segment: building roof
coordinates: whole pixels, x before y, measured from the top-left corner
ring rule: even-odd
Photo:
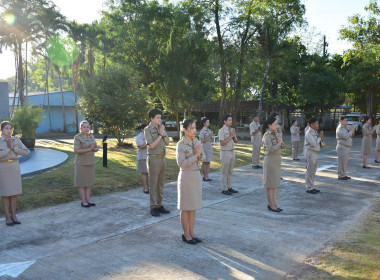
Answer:
[[[42,105],[47,106],[48,104],[48,95],[42,92],[32,92],[27,94],[29,95],[24,97],[26,98],[24,99],[36,106],[41,106],[43,102],[44,104]],[[62,101],[61,92],[59,91],[55,91],[53,92],[49,92],[50,107],[51,106],[62,106]],[[65,106],[75,106],[75,97],[73,92],[71,91],[64,91],[63,93]],[[9,102],[10,106],[12,105],[14,93],[9,93]],[[18,98],[18,94],[16,94],[16,103]]]

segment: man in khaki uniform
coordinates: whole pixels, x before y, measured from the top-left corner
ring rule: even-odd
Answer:
[[[253,114],[252,117],[253,121],[250,125],[250,131],[252,147],[252,167],[256,169],[261,168],[263,168],[259,165],[260,159],[260,152],[262,140],[262,129],[259,122],[259,118],[257,114]]]
[[[220,129],[218,134],[221,148],[220,152],[220,156],[222,167],[222,193],[226,195],[230,195],[238,192],[231,187],[231,183],[232,171],[234,166],[235,160],[235,153],[234,149],[235,147],[235,143],[238,143],[238,140],[236,136],[235,129],[231,129],[232,121],[232,116],[228,114],[223,116],[224,126]]]
[[[316,172],[318,159],[318,155],[321,148],[321,142],[324,136],[323,131],[317,132],[319,125],[319,121],[315,118],[311,118],[309,121],[309,125],[310,127],[305,135],[306,167],[307,168],[305,178],[306,192],[312,194],[316,194],[321,191],[314,188],[314,180]]]
[[[347,127],[347,118],[343,116],[340,119],[340,123],[337,128],[336,131],[337,146],[336,149],[338,157],[338,179],[343,180],[347,180],[352,178],[347,176],[346,177],[347,165],[348,161],[352,144],[352,137],[355,133],[355,129],[353,126]]]
[[[151,109],[149,112],[150,123],[144,130],[144,135],[148,146],[147,153],[147,164],[149,177],[150,197],[150,206],[151,210],[150,212],[152,216],[160,216],[160,213],[167,214],[171,212],[163,207],[162,203],[162,199],[164,188],[166,162],[165,160],[166,148],[169,144],[169,142],[164,125],[161,124],[161,111],[157,109]]]

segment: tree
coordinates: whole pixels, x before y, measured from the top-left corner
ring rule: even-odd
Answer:
[[[93,81],[90,79],[87,80],[84,94],[79,100],[83,114],[92,122],[96,122],[104,124],[106,131],[116,137],[121,146],[126,136],[132,134],[133,130],[146,115],[148,108],[146,88],[140,87],[131,71],[122,66],[115,65],[107,67],[96,75]]]

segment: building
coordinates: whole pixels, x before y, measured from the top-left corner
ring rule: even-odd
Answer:
[[[43,111],[42,115],[44,116],[37,129],[35,133],[45,133],[50,132],[49,122],[48,103],[50,103],[50,109],[52,132],[63,132],[63,118],[62,97],[61,92],[50,92],[48,97],[46,93],[36,92],[29,93],[25,97],[25,101],[30,103],[34,106],[42,107]],[[63,91],[65,114],[66,124],[66,128],[67,132],[76,133],[76,118],[75,114],[76,108],[74,92],[70,91]],[[13,103],[14,93],[9,93],[9,107],[12,108]],[[78,122],[82,121],[85,117],[78,112]],[[19,101],[18,100],[18,96],[16,93],[15,106],[16,108]]]

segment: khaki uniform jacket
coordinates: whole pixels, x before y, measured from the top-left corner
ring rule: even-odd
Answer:
[[[154,142],[159,136],[159,131],[152,123],[148,123],[150,124],[144,129],[144,134],[146,142],[148,145]],[[163,138],[162,137],[160,141],[154,149],[150,148],[150,146],[148,146],[147,150],[147,154],[150,155],[160,155],[165,156],[166,152],[166,146],[165,142]],[[165,131],[165,135],[167,138],[167,134]]]
[[[253,143],[261,140],[262,136],[262,134],[260,130],[260,124],[257,122],[253,121],[250,125],[251,142]],[[252,135],[253,132],[255,132],[258,131],[255,135]]]
[[[285,146],[284,143],[280,143],[277,141],[276,132],[270,133],[271,132],[266,132],[263,137],[262,140],[263,141],[264,153],[266,155],[281,155],[281,148],[282,150]]]
[[[4,136],[0,136],[0,162],[3,161],[14,160],[18,160],[18,155],[25,156],[29,155],[28,154],[28,150],[19,138],[13,137],[12,138],[13,143],[14,147],[13,152],[12,150],[8,148],[7,142],[5,140]]]
[[[220,142],[222,140],[223,140],[227,139],[230,135],[230,129],[225,125],[219,130],[218,134]],[[235,148],[235,144],[233,140],[234,139],[230,139],[230,141],[225,145],[224,146],[220,145],[220,150],[223,151],[233,151]]]
[[[290,129],[291,135],[291,139],[292,143],[294,141],[300,141],[299,128],[300,127],[292,125]]]
[[[337,144],[340,145],[350,148],[352,145],[352,140],[353,132],[350,130],[344,125],[339,124],[336,130],[336,134]]]
[[[177,143],[176,153],[176,157],[177,163],[181,170],[200,170],[201,168],[200,161],[202,161],[206,159],[205,153],[204,152],[202,148],[202,154],[198,157],[195,156],[194,151],[195,147],[196,147],[201,144],[201,141],[195,139],[194,138],[192,144],[186,137],[182,137],[184,138]]]
[[[305,149],[310,150],[315,152],[319,152],[321,149],[321,139],[318,135],[317,131],[311,128],[310,127],[305,136]]]
[[[74,137],[74,150],[82,149],[86,149],[90,147],[92,143],[96,143],[94,136],[90,134],[86,136],[81,133]],[[75,159],[75,164],[78,165],[93,165],[95,164],[95,160],[94,151],[90,151],[82,154],[76,154]]]

